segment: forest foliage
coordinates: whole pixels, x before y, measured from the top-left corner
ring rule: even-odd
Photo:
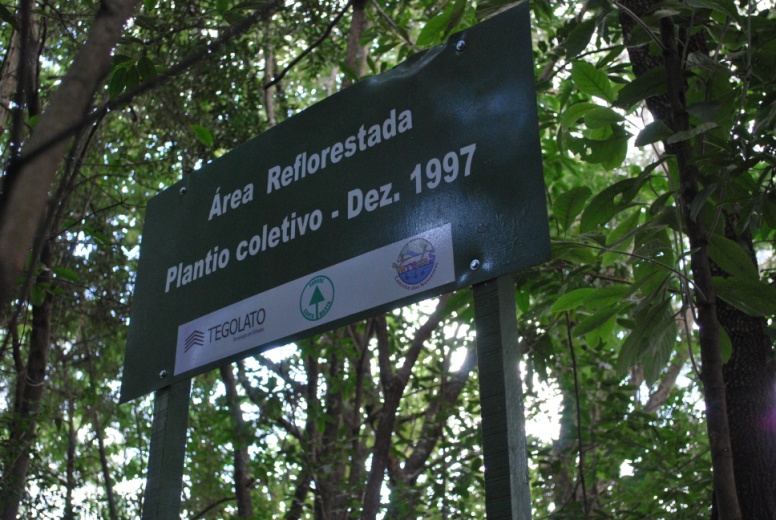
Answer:
[[[529,434],[533,513],[536,518],[700,518],[773,518],[776,513],[776,404],[773,350],[776,279],[773,251],[776,234],[776,5],[766,0],[565,1],[533,0],[531,4],[538,109],[553,249],[551,261],[514,275]],[[122,7],[130,17],[82,110],[67,132],[29,244],[0,250],[0,275],[13,248],[25,260],[6,295],[0,289],[0,508],[3,518],[139,518],[151,432],[152,396],[118,406],[118,394],[145,206],[149,198],[215,158],[329,95],[390,67],[514,3],[501,0],[356,0],[246,1],[226,0],[60,1],[0,2],[0,130],[4,169],[0,181],[0,234],[18,217],[10,197],[27,171],[30,143],[47,130],[46,114],[93,29]],[[182,509],[185,518],[484,518],[484,498],[478,381],[471,290],[462,291],[371,318],[196,377],[192,388]],[[736,472],[722,470],[720,436],[727,436]]]

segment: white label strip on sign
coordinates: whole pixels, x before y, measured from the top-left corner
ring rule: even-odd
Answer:
[[[416,291],[439,287],[455,280],[451,227],[449,223],[420,234],[374,250],[240,301],[179,326],[178,331],[175,367],[176,375],[261,345],[266,345],[304,330],[401,299]]]

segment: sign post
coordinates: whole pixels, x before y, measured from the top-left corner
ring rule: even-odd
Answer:
[[[142,515],[142,520],[170,519],[179,518],[187,431],[191,383],[189,379],[155,391],[154,409],[147,476]]]
[[[530,513],[519,377],[517,373],[516,320],[507,275],[549,259],[550,247],[534,82],[529,7],[526,2],[452,36],[446,43],[416,55],[387,72],[366,79],[318,103],[210,163],[148,201],[121,390],[121,402],[157,391],[145,518],[170,518],[178,512],[190,378],[239,359],[405,305],[474,284],[481,369],[496,383],[482,388],[489,517],[518,519],[517,511]],[[168,506],[168,498],[177,494],[178,503]]]
[[[514,280],[512,276],[506,275],[473,286],[482,422],[486,496],[486,513],[489,520],[499,519],[526,520],[531,519],[531,510],[523,397],[518,363],[520,358],[514,294]]]

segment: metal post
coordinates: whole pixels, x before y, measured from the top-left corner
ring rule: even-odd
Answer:
[[[155,392],[154,412],[142,520],[167,520],[180,518],[180,511],[189,403],[191,386],[191,378],[161,389]]]
[[[488,519],[531,520],[531,501],[528,475],[524,409],[519,366],[519,351],[513,277],[508,275],[473,286],[481,403],[486,496],[486,513]]]

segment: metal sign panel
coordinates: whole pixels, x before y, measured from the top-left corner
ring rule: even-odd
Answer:
[[[390,71],[364,80],[313,106],[210,163],[150,200],[147,209],[123,376],[121,401],[126,401],[233,360],[411,302],[503,275],[548,259],[550,251],[534,85],[528,4],[524,4],[457,34],[446,43],[415,56]]]

